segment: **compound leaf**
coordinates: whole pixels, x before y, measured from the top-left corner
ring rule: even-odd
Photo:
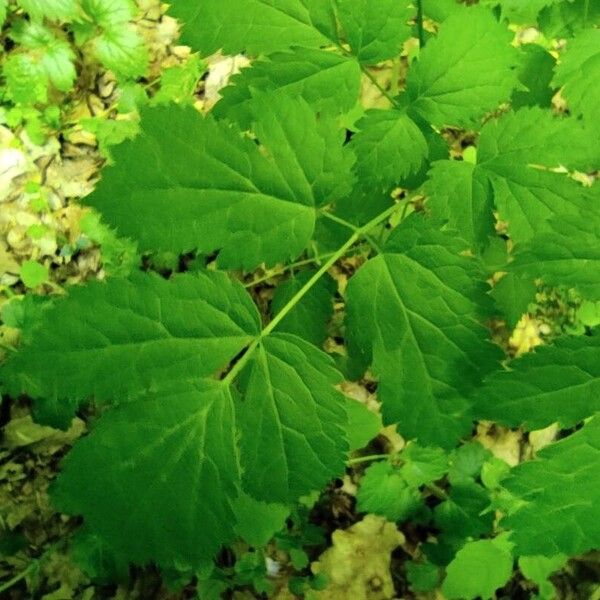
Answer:
[[[93,395],[99,401],[118,400],[130,395],[157,388],[169,382],[207,376],[224,367],[260,330],[260,320],[257,310],[241,284],[231,280],[223,273],[206,272],[195,275],[178,275],[169,282],[155,275],[137,275],[130,280],[112,279],[105,283],[95,282],[71,288],[69,295],[44,312],[42,321],[32,341],[2,367],[8,389],[15,395],[25,393],[44,402],[54,399],[86,400]]]
[[[502,483],[514,495],[518,507],[502,521],[502,525],[513,530],[511,540],[515,543],[518,555],[536,555],[551,556],[562,553],[570,556],[583,553],[600,545],[600,521],[598,510],[600,503],[600,486],[597,481],[600,470],[600,419],[597,415],[575,433],[563,440],[546,447],[538,453],[537,459],[520,464],[511,471],[511,477]]]
[[[518,53],[511,45],[512,35],[503,25],[497,22],[490,10],[480,7],[460,9],[447,18],[441,26],[437,38],[430,40],[409,72],[407,82],[407,91],[411,101],[410,109],[432,124],[440,127],[450,125],[469,127],[487,112],[493,110],[502,102],[508,100],[517,83],[516,67],[518,62]]]
[[[378,393],[383,405],[384,420],[389,423],[399,423],[399,430],[404,436],[417,439],[423,444],[450,447],[470,428],[471,420],[467,413],[465,395],[495,363],[497,351],[487,340],[485,330],[481,324],[487,303],[484,284],[476,261],[461,255],[466,245],[454,235],[439,232],[423,218],[415,217],[404,221],[392,234],[381,255],[369,261],[350,281],[347,292],[348,340],[352,351],[361,357],[363,364],[372,364],[379,381]]]
[[[241,432],[240,445],[242,460],[244,489],[256,499],[274,502],[287,502],[311,491],[320,489],[332,478],[343,472],[347,444],[344,431],[347,421],[343,395],[334,386],[342,381],[341,374],[335,369],[333,361],[323,352],[298,337],[288,334],[276,333],[263,340],[255,355],[241,376],[241,387],[244,398],[236,407],[238,424]]]
[[[476,393],[474,411],[477,419],[487,419],[512,427],[524,426],[528,430],[542,429],[557,421],[564,427],[571,427],[600,409],[600,335],[568,337],[558,339],[552,346],[544,346],[511,362],[508,370],[495,372]]]
[[[205,381],[147,397],[109,410],[99,419],[90,435],[78,441],[62,464],[62,471],[52,491],[53,500],[58,509],[69,514],[83,516],[85,524],[138,565],[153,562],[164,568],[186,567],[199,568],[209,562],[222,545],[235,539],[233,505],[239,491],[239,470],[235,440],[233,400],[227,388],[220,383]]]

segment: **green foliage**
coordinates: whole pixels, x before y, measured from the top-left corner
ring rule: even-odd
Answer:
[[[513,563],[511,552],[511,544],[503,537],[499,537],[493,540],[482,540],[469,542],[457,553],[455,558],[447,569],[447,574],[442,586],[442,590],[446,598],[472,600],[480,597],[484,600],[488,600],[494,596],[496,590],[505,584],[511,576]]]
[[[501,15],[514,14],[515,2],[492,2],[500,11],[448,2],[422,7],[440,26],[424,34],[413,3],[361,0],[175,0],[170,10],[183,21],[184,37],[198,53],[190,64],[168,72],[154,101],[130,81],[119,109],[142,112],[138,135],[131,129],[106,132],[105,140],[120,140],[96,190],[86,200],[103,218],[86,224],[83,233],[106,248],[108,280],[74,287],[45,306],[24,305],[10,317],[24,328],[21,346],[1,367],[3,392],[32,397],[38,420],[63,427],[88,403],[96,410],[88,434],[66,455],[53,490],[54,503],[64,513],[81,516],[97,547],[112,548],[122,562],[155,563],[166,573],[198,574],[201,593],[213,598],[229,587],[227,579],[270,593],[263,546],[273,537],[297,570],[306,568],[312,537],[295,529],[300,498],[321,491],[349,465],[372,461],[374,456],[347,457],[379,432],[379,417],[342,393],[345,379],[375,379],[384,425],[395,425],[407,443],[403,450],[366,468],[357,491],[357,509],[434,530],[437,540],[421,543],[407,575],[414,590],[433,589],[446,568],[442,590],[448,598],[488,598],[511,577],[514,556],[538,583],[553,567],[530,558],[577,554],[600,546],[598,482],[598,335],[595,303],[600,299],[598,184],[580,185],[573,172],[594,173],[600,166],[593,120],[597,44],[591,9],[567,44],[556,65],[542,49],[517,47]],[[31,20],[9,14],[11,36],[20,47],[5,58],[6,99],[35,107],[73,84],[72,46],[57,23],[74,19],[65,0],[38,14],[40,3],[27,2]],[[498,316],[513,326],[527,308],[540,281],[580,295],[588,309],[578,333],[505,364],[486,324]],[[72,23],[76,41],[124,79],[145,74],[147,54],[132,31],[133,5],[122,0],[84,0],[78,7],[89,19]],[[514,469],[470,438],[475,418],[515,427],[583,427]],[[218,50],[258,57],[231,81],[211,114],[200,115],[185,97],[194,91],[203,68],[201,57]],[[363,78],[375,79],[371,67],[387,59],[408,72],[390,88],[377,82],[386,106],[361,93]],[[415,21],[426,43],[407,64],[398,59]],[[221,547],[236,548],[236,562],[228,574],[211,564]],[[446,160],[461,134],[456,128],[469,128],[467,160]],[[557,116],[549,103],[555,87],[561,87],[570,114]],[[540,18],[564,3],[535,2],[524,18]],[[324,585],[304,574],[289,585],[299,592]],[[492,291],[488,282],[496,271],[506,273]],[[242,539],[254,549],[238,551]]]

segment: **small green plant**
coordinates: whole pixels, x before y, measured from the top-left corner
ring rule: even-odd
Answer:
[[[570,556],[600,547],[600,485],[600,333],[589,328],[508,362],[486,326],[494,317],[512,320],[524,288],[535,294],[534,282],[574,289],[584,302],[600,302],[600,198],[598,185],[584,186],[573,173],[593,173],[599,166],[596,116],[599,96],[600,19],[589,3],[539,1],[522,19],[556,19],[563,9],[578,16],[564,25],[572,34],[557,64],[544,48],[516,47],[502,15],[513,15],[514,2],[481,2],[493,7],[393,0],[174,1],[171,11],[184,23],[184,39],[202,54],[245,52],[257,60],[234,78],[211,113],[204,116],[190,107],[167,105],[143,109],[139,136],[112,149],[114,161],[87,202],[121,235],[134,240],[142,252],[192,256],[194,269],[167,277],[143,271],[73,288],[42,312],[19,351],[11,355],[0,371],[7,394],[31,396],[39,421],[65,428],[81,406],[93,399],[101,414],[64,460],[52,494],[58,510],[83,517],[86,526],[124,561],[192,574],[205,571],[221,548],[243,539],[260,550],[243,555],[235,576],[266,591],[261,546],[283,527],[267,504],[285,515],[303,495],[322,489],[350,465],[368,464],[358,492],[358,509],[437,530],[437,543],[421,541],[417,558],[405,569],[413,590],[441,588],[448,598],[490,598],[511,576],[516,558],[525,573],[550,572]],[[554,424],[578,430],[539,452],[536,458],[512,468],[469,439],[475,421],[484,419],[529,431]],[[394,424],[409,443],[402,452],[384,458],[352,455],[369,415],[339,390],[341,382],[360,378],[368,370],[375,377],[384,424]],[[369,67],[398,58],[411,36],[422,43],[397,93],[379,84]],[[334,357],[323,350],[335,302],[344,314],[345,355]],[[450,128],[469,129],[476,141],[467,161],[450,159],[446,142]],[[282,282],[266,315],[258,311],[254,293],[265,282],[258,269],[276,272]],[[351,254],[361,264],[340,294],[327,275]],[[366,80],[379,87],[388,108],[362,106],[359,91]],[[488,282],[496,270],[513,279],[496,305]],[[560,88],[570,114],[556,115],[548,101]],[[553,63],[542,84],[530,60]],[[137,74],[143,60],[119,63],[125,75]],[[101,60],[106,39],[95,44]],[[544,576],[537,583],[549,593]]]
[[[44,128],[58,129],[60,122],[60,105],[65,96],[74,90],[77,79],[83,69],[95,63],[113,72],[122,81],[145,75],[148,67],[148,51],[142,38],[134,27],[132,21],[137,11],[135,4],[130,0],[19,0],[11,3],[4,0],[0,20],[5,29],[2,38],[6,52],[2,58],[2,68],[4,83],[2,87],[3,119],[10,127],[27,124],[27,131],[35,141],[43,140]]]

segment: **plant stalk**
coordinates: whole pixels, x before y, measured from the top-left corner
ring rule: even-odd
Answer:
[[[356,228],[353,234],[320,268],[292,298],[284,307],[262,331],[248,347],[246,351],[222,380],[222,384],[229,385],[246,365],[263,339],[270,335],[281,322],[293,309],[304,296],[337,261],[364,235],[387,219],[403,205],[395,204],[363,226]]]

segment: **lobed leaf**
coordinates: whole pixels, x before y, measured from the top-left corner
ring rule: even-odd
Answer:
[[[510,427],[523,427],[528,430],[542,429],[558,421],[563,428],[572,427],[585,418],[600,410],[600,336],[597,331],[595,335],[559,338],[552,346],[543,346],[510,362],[508,370],[499,371],[488,377],[483,386],[477,390],[474,400],[474,415],[479,419],[491,420]]]
[[[142,565],[153,562],[164,568],[199,568],[207,565],[220,546],[235,540],[233,504],[239,493],[240,477],[235,438],[235,421],[232,396],[226,387],[217,382],[202,381],[150,395],[106,412],[97,422],[91,434],[78,442],[62,463],[62,470],[52,490],[52,499],[58,509],[69,514],[84,516],[85,524],[134,562]]]
[[[409,71],[407,82],[407,90],[411,103],[409,109],[433,125],[441,127],[450,125],[470,127],[487,112],[497,108],[501,102],[508,100],[517,83],[516,67],[518,63],[518,53],[510,44],[512,35],[503,25],[497,22],[489,10],[481,7],[461,9],[450,15],[441,26],[437,38],[431,39]]]
[[[119,400],[149,390],[155,390],[170,382],[208,376],[224,366],[260,332],[260,319],[256,309],[243,287],[222,273],[205,272],[194,275],[178,275],[169,282],[155,275],[137,275],[128,280],[114,278],[105,283],[95,282],[71,289],[69,295],[45,311],[34,338],[2,367],[2,373],[9,391],[14,395],[25,393],[42,401],[63,400],[83,401],[93,396],[99,401]]]
[[[257,499],[273,502],[287,502],[311,491],[318,490],[333,477],[343,472],[345,454],[347,447],[344,430],[347,420],[344,397],[334,386],[343,380],[330,357],[310,344],[293,335],[278,333],[266,337],[242,374],[240,385],[244,399],[236,407],[240,437],[244,489]]]
[[[520,464],[511,471],[511,477],[502,483],[514,496],[518,502],[516,510],[503,519],[502,525],[512,530],[511,541],[515,542],[517,555],[536,555],[551,556],[561,553],[569,555],[581,554],[600,545],[600,520],[597,508],[600,504],[600,487],[597,482],[600,469],[600,420],[596,415],[578,431],[561,441],[548,446],[538,453],[537,459]]]
[[[378,393],[383,405],[384,420],[388,423],[399,423],[399,430],[404,436],[417,439],[424,445],[452,446],[471,426],[465,395],[495,363],[498,351],[487,341],[485,330],[481,324],[486,310],[485,288],[476,262],[461,255],[465,244],[453,235],[439,232],[424,219],[418,217],[405,220],[392,234],[381,255],[369,261],[350,281],[347,292],[348,342],[352,351],[360,356],[365,365],[372,364],[374,372],[379,379]]]

